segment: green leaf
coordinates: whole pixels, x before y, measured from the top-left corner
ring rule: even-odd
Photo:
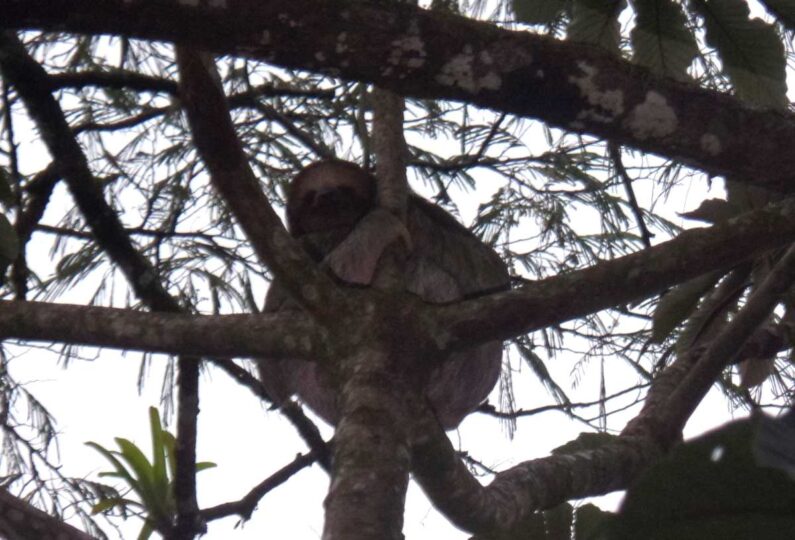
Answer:
[[[115,440],[122,452],[124,459],[131,469],[136,481],[131,487],[135,490],[144,505],[152,512],[159,510],[165,510],[165,494],[162,493],[164,487],[158,484],[155,479],[152,465],[140,449],[133,443],[126,439],[117,437]]]
[[[166,469],[166,447],[164,443],[164,432],[158,410],[154,407],[149,407],[150,429],[152,444],[153,476],[156,482],[168,484],[168,472]]]
[[[115,474],[106,472],[100,473],[100,476],[116,476],[124,479],[131,487],[136,481],[132,475],[122,463],[114,454],[118,453],[110,451],[95,442],[86,442],[85,444],[99,452],[101,454],[113,465],[116,470]]]
[[[513,9],[518,22],[530,24],[550,24],[565,8],[566,4],[566,0],[513,0]]]
[[[597,449],[616,440],[617,436],[607,433],[595,432],[584,432],[579,434],[577,438],[562,445],[550,451],[554,455],[559,455],[577,452]]]
[[[743,210],[737,205],[722,199],[713,198],[704,200],[696,210],[679,214],[688,219],[703,221],[708,223],[715,224],[723,222],[740,214]]]
[[[154,527],[152,525],[149,521],[145,521],[143,526],[136,540],[147,540],[151,536],[154,531]]]
[[[782,471],[758,466],[753,458],[752,443],[758,422],[753,419],[729,424],[681,446],[647,472],[629,489],[616,519],[610,523],[607,538],[614,540],[634,539],[655,540],[701,540],[710,539],[733,540],[761,539],[770,540],[790,540],[795,529],[795,484]]]
[[[120,497],[110,498],[104,499],[93,505],[91,509],[91,513],[95,515],[106,511],[114,507],[119,506],[125,506],[128,500]]]
[[[217,467],[217,464],[213,462],[197,462],[196,465],[196,472],[200,472],[208,469]]]
[[[166,451],[166,455],[169,472],[171,478],[176,477],[176,455],[175,451],[176,445],[176,439],[170,432],[164,431],[163,434],[163,441]]]
[[[677,286],[668,291],[660,300],[653,314],[651,343],[660,343],[666,339],[677,326],[691,315],[705,293],[714,287],[715,283],[722,277],[723,272],[715,272],[700,276]]]
[[[759,424],[753,446],[753,452],[757,463],[763,466],[778,469],[782,471],[795,481],[795,407],[780,417],[775,418],[765,415],[760,417]]]
[[[703,17],[707,44],[717,51],[723,63],[725,72],[732,83],[739,97],[757,106],[785,109],[788,104],[786,93],[786,59],[783,44],[774,27],[757,18],[751,19],[747,3],[743,0],[726,0],[714,1],[698,0],[691,3],[695,11]]]
[[[15,230],[4,214],[0,213],[0,264],[6,266],[15,260],[19,252],[19,240]]]
[[[626,0],[575,0],[573,5],[571,21],[567,30],[567,37],[572,40],[597,45],[611,52],[618,53],[620,40],[620,27],[618,17],[621,12],[626,6]]]
[[[634,61],[651,69],[654,73],[683,80],[688,78],[687,69],[698,52],[697,42],[692,32],[686,25],[687,20],[681,5],[670,0],[634,0],[633,4],[635,11],[635,25],[630,35]]]
[[[594,538],[598,531],[602,529],[606,524],[608,520],[614,516],[613,512],[608,512],[601,509],[594,504],[588,503],[577,508],[575,512],[574,531],[574,540],[585,540]]]

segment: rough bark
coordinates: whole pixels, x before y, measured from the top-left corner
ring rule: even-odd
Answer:
[[[466,345],[510,337],[624,303],[648,297],[672,285],[713,270],[726,269],[774,248],[784,246],[795,240],[795,201],[787,201],[751,212],[723,224],[684,232],[678,237],[647,250],[566,274],[527,284],[512,291],[442,307],[427,305],[410,298],[408,309],[425,321],[430,330],[445,328],[437,334],[439,348],[460,348]],[[265,356],[277,358],[319,358],[327,346],[328,333],[301,315],[234,315],[212,316],[138,313],[119,309],[27,302],[0,302],[0,330],[4,337],[112,347],[146,351],[190,354],[202,351],[211,356]]]
[[[510,291],[441,308],[435,314],[449,332],[445,336],[453,343],[441,344],[456,348],[464,344],[498,338],[507,338],[578,317],[609,307],[637,301],[660,292],[666,288],[714,270],[727,269],[775,248],[788,245],[795,240],[795,200],[787,199],[781,202],[743,215],[712,227],[687,230],[679,234],[676,238],[640,252],[596,264],[588,268],[525,284]]]
[[[690,164],[712,174],[734,174],[739,180],[791,192],[795,157],[788,145],[795,137],[795,121],[792,114],[752,109],[732,97],[652,75],[646,70],[592,47],[499,28],[492,24],[406,5],[359,2],[344,4],[319,0],[227,0],[220,2],[200,2],[104,0],[0,0],[3,27],[91,33],[110,33],[146,39],[180,42],[218,53],[258,58],[277,65],[335,74],[348,79],[371,82],[406,96],[465,101],[479,106],[538,119],[567,130],[590,134]]]
[[[296,314],[195,315],[137,312],[125,309],[32,302],[0,301],[0,332],[3,337],[99,346],[122,349],[177,354],[199,354],[222,357],[255,356],[292,357],[296,358],[319,357],[327,339],[306,317]]]
[[[0,488],[0,536],[6,540],[42,540],[46,539],[69,540],[94,540],[94,537],[73,527],[57,518],[50,515],[34,507],[25,501],[8,493],[5,489]]]

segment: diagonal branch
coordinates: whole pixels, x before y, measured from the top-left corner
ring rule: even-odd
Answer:
[[[786,291],[790,289],[795,279],[795,246],[792,246],[775,265],[765,279],[750,296],[742,308],[711,342],[676,390],[671,393],[665,405],[661,410],[662,423],[671,433],[678,433],[705,395],[725,366],[729,365],[743,350],[743,346],[768,318]]]
[[[256,253],[297,302],[324,321],[334,321],[345,298],[327,275],[311,261],[307,254],[286,230],[261,189],[235,132],[224,93],[212,75],[215,71],[210,57],[180,46],[176,52],[181,81],[181,95],[196,146],[208,169],[213,185],[228,204]]]
[[[132,2],[125,0],[0,0],[1,24],[7,28],[34,28],[43,30],[117,34],[144,39],[174,41],[219,53],[259,58],[276,65],[332,73],[349,79],[371,82],[406,96],[456,100],[543,121],[566,130],[587,133],[693,165],[711,174],[733,174],[745,181],[777,189],[792,190],[795,153],[790,152],[789,141],[795,140],[795,121],[791,114],[750,109],[736,98],[655,76],[644,69],[588,45],[565,42],[525,32],[507,31],[488,23],[405,5],[359,2],[341,8],[337,2],[317,0],[227,0],[223,2],[178,2],[171,0]]]
[[[643,410],[614,442],[594,450],[549,457],[526,462],[498,474],[490,485],[483,487],[469,473],[463,463],[456,459],[450,441],[424,418],[413,448],[413,467],[417,480],[436,506],[457,525],[472,532],[485,533],[496,530],[509,530],[536,510],[550,507],[569,499],[605,493],[626,487],[646,466],[679,439],[682,427],[726,365],[743,350],[743,346],[770,314],[785,292],[791,287],[795,274],[795,247],[791,247],[736,316],[704,350],[690,350],[655,379]]]
[[[0,488],[0,537],[9,540],[41,540],[47,538],[52,538],[62,540],[94,540],[94,537],[36,508],[27,502],[10,494],[5,488]]]
[[[438,322],[448,331],[443,347],[459,348],[469,343],[482,343],[497,339],[505,339],[614,306],[641,300],[679,283],[714,270],[725,270],[774,248],[795,242],[795,199],[788,199],[713,226],[685,231],[673,239],[648,249],[612,260],[599,263],[588,268],[528,283],[514,290],[435,309]]]
[[[258,256],[267,264],[275,276],[293,296],[295,300],[323,322],[335,321],[338,312],[347,300],[329,278],[311,261],[306,253],[287,232],[262,191],[244,153],[229,113],[229,105],[217,79],[218,75],[211,56],[181,47],[177,47],[177,60],[180,76],[180,95],[185,108],[195,144],[210,173],[211,182],[230,207]],[[286,402],[281,409],[316,455],[321,465],[329,470],[329,449],[314,426],[294,404]],[[305,341],[308,335],[299,333],[276,334],[284,341]],[[322,328],[315,326],[313,330],[323,332]],[[315,353],[319,353],[321,348],[315,348]],[[305,336],[297,340],[294,336]]]
[[[651,438],[626,436],[597,449],[550,456],[524,462],[499,473],[488,486],[482,486],[458,457],[449,439],[434,420],[426,415],[419,417],[414,427],[416,435],[412,450],[412,470],[418,483],[437,509],[457,526],[469,532],[480,534],[510,530],[535,511],[552,507],[570,499],[604,494],[626,487],[639,473],[660,456],[660,449]]]
[[[312,465],[316,460],[315,452],[303,455],[299,454],[292,462],[286,465],[258,484],[253,488],[240,500],[221,504],[202,510],[202,516],[208,521],[235,515],[239,515],[244,520],[248,520],[259,502],[265,495],[291,478],[303,469]]]
[[[71,194],[99,244],[120,268],[138,297],[154,310],[175,312],[180,310],[178,303],[165,291],[157,277],[157,272],[150,262],[140,254],[130,240],[119,218],[106,202],[101,188],[90,171],[87,160],[74,136],[61,108],[52,95],[48,76],[42,67],[29,55],[20,41],[11,33],[3,31],[0,35],[0,71],[5,79],[12,83],[37,126],[42,139],[57,164],[58,171],[65,181]]]

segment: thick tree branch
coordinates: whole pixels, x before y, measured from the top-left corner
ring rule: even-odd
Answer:
[[[727,269],[766,251],[792,243],[795,239],[795,200],[789,200],[747,213],[719,225],[685,231],[673,239],[637,253],[600,263],[588,268],[526,284],[514,290],[438,308],[436,316],[448,333],[441,338],[448,340],[440,346],[458,348],[470,343],[481,343],[496,339],[505,339],[614,306],[646,298],[676,284],[714,270]]]
[[[211,56],[182,47],[177,47],[177,60],[180,76],[180,95],[185,108],[195,144],[210,173],[211,182],[230,207],[258,256],[267,264],[275,276],[292,295],[294,299],[325,323],[338,319],[338,313],[347,301],[342,293],[312,261],[300,246],[287,232],[262,191],[245,155],[229,113],[229,106],[220,84],[215,79],[218,75]],[[329,468],[328,448],[313,428],[307,428],[304,415],[283,407],[284,411],[316,454],[324,467]],[[302,334],[285,334],[281,336],[298,336]]]
[[[787,201],[751,212],[722,224],[684,232],[677,238],[644,251],[567,274],[528,284],[512,291],[446,306],[426,306],[435,316],[437,326],[446,329],[439,332],[440,348],[458,348],[466,344],[507,338],[623,303],[645,298],[675,284],[707,272],[730,267],[763,252],[795,241],[795,201]],[[134,313],[118,310],[33,303],[28,304],[7,302],[0,304],[0,333],[7,338],[34,339],[170,353],[203,353],[214,356],[252,356],[318,358],[326,346],[327,335],[301,316],[265,315],[179,316],[166,320],[164,315]],[[407,299],[415,303],[405,308],[430,323],[416,299]],[[301,339],[280,344],[280,336],[305,336]],[[165,330],[166,324],[173,330],[170,336]]]
[[[181,46],[176,54],[181,80],[181,94],[196,146],[209,171],[212,184],[224,198],[260,259],[265,262],[278,280],[291,294],[293,299],[326,322],[336,320],[341,306],[346,303],[344,295],[289,234],[271,206],[249,165],[229,114],[228,104],[219,83],[213,79],[214,66],[206,64],[210,58]]]
[[[487,487],[482,487],[455,457],[449,441],[433,428],[433,423],[426,421],[415,441],[413,468],[418,481],[436,506],[459,526],[473,532],[486,533],[495,530],[509,530],[535,510],[547,508],[568,499],[603,493],[624,487],[656,457],[677,440],[685,422],[722,370],[742,348],[743,344],[769,315],[784,292],[791,286],[795,269],[795,247],[791,247],[746,305],[721,333],[710,343],[704,352],[694,350],[679,359],[654,381],[645,409],[627,428],[616,442],[592,451],[556,456],[530,461],[498,474],[495,480]]]
[[[48,538],[63,540],[95,540],[94,537],[36,508],[27,502],[10,494],[6,489],[0,487],[0,537],[9,540],[40,540]]]
[[[552,507],[570,499],[603,494],[624,488],[644,469],[660,456],[660,450],[651,438],[626,436],[595,450],[550,456],[525,462],[499,473],[488,486],[482,486],[458,457],[449,439],[434,420],[426,415],[417,420],[412,451],[412,468],[415,478],[434,505],[438,509],[457,526],[472,533],[481,534],[510,530],[535,511]]]
[[[410,353],[389,346],[394,340],[381,340],[375,347],[359,350],[356,354],[339,358],[340,390],[336,399],[342,415],[337,425],[333,450],[331,489],[325,502],[326,514],[323,537],[330,539],[402,538],[402,520],[409,475],[408,440],[404,428],[405,408],[402,402],[403,385],[398,382],[403,374],[390,369],[395,365],[410,366]],[[408,192],[405,167],[406,146],[403,136],[403,98],[388,91],[375,89],[371,96],[373,101],[373,134],[377,164],[378,206],[404,220]],[[378,262],[378,272],[373,287],[395,292],[405,290],[402,268],[405,259],[403,245],[389,244]],[[374,250],[375,244],[366,242],[359,248]],[[365,218],[356,227],[366,227],[368,222]]]
[[[233,0],[206,2],[103,0],[0,0],[1,26],[90,33],[110,33],[146,39],[173,41],[220,53],[260,58],[276,65],[337,74],[349,79],[372,82],[406,96],[458,100],[522,116],[537,118],[564,129],[585,133],[691,164],[713,174],[732,174],[755,184],[791,191],[795,157],[788,145],[795,137],[795,121],[791,114],[749,109],[737,99],[651,75],[648,71],[587,45],[564,42],[524,32],[507,31],[487,23],[404,5],[359,2],[341,7],[337,2],[318,0]]]
[[[408,359],[389,355],[381,350],[364,347],[351,357],[343,359],[339,368],[341,385],[338,394],[341,417],[336,429],[332,465],[332,480],[325,503],[324,539],[369,540],[403,540],[402,530],[405,499],[409,476],[410,454],[408,447],[407,422],[404,405],[406,388],[400,375],[393,368]]]
[[[264,356],[276,358],[317,358],[326,347],[326,338],[308,318],[299,313],[275,314],[215,315],[208,316],[168,313],[146,313],[123,309],[34,302],[0,301],[0,335],[3,339],[14,338],[26,340],[47,341],[173,354],[203,355],[224,357],[241,356]],[[300,339],[285,339],[285,336],[301,336]]]

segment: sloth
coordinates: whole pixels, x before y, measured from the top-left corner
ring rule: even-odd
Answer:
[[[296,175],[288,188],[286,213],[288,229],[301,243],[315,261],[325,263],[340,280],[361,285],[371,284],[381,252],[396,238],[363,233],[357,235],[357,224],[377,207],[375,178],[356,164],[339,160],[324,160],[308,165]],[[481,241],[443,209],[413,193],[408,198],[405,227],[410,248],[404,266],[404,282],[406,290],[431,303],[448,303],[510,288],[508,269],[496,252]],[[453,429],[486,398],[498,380],[502,361],[502,343],[491,342],[452,353],[439,364],[430,375],[423,391],[442,426],[447,430]],[[295,394],[320,417],[334,426],[338,419],[335,395],[330,379],[317,363],[291,359],[277,360],[259,359],[261,382],[277,404]],[[300,308],[275,281],[268,290],[264,311],[269,312]]]

